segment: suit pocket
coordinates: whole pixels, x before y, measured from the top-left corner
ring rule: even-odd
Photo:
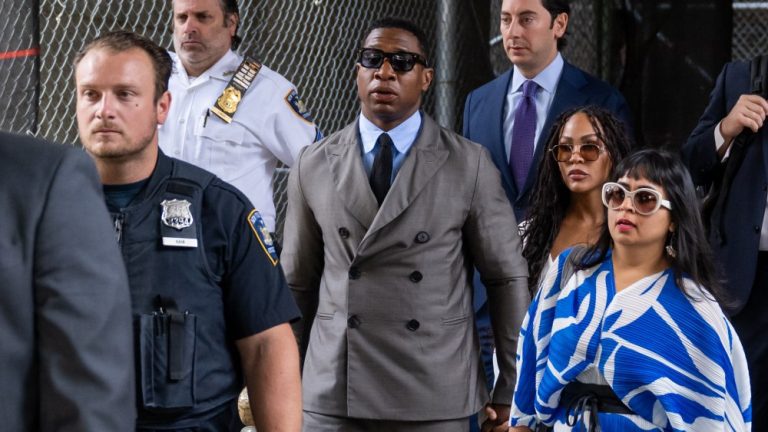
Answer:
[[[156,313],[141,315],[139,328],[140,336],[139,345],[141,392],[144,407],[148,409],[163,410],[185,409],[194,406],[195,398],[194,380],[196,331],[196,316],[188,313],[174,312],[154,312]]]
[[[334,313],[329,313],[317,312],[316,315],[316,319],[325,320],[332,320],[334,316]]]

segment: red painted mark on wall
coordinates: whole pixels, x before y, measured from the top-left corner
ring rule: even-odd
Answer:
[[[0,60],[12,59],[13,58],[28,57],[37,56],[40,52],[39,48],[32,48],[30,49],[11,51],[0,52]]]

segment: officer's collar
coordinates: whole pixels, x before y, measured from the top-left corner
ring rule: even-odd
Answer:
[[[174,163],[172,158],[165,155],[162,150],[158,148],[158,152],[157,161],[154,169],[145,188],[134,198],[133,202],[140,203],[148,196],[152,196],[154,192],[163,182],[166,179],[171,175]]]
[[[204,82],[211,78],[221,80],[229,81],[239,65],[240,61],[237,55],[232,50],[228,50],[214,65],[197,77],[190,77],[187,73],[180,58],[176,55],[177,64],[176,64],[178,73],[184,76],[190,84],[193,83]]]

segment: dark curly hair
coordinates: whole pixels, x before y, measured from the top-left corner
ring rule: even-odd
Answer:
[[[689,299],[692,294],[684,290],[683,278],[687,277],[695,282],[702,293],[709,294],[723,306],[727,306],[728,299],[724,292],[714,264],[713,256],[705,234],[694,186],[689,173],[681,160],[675,155],[666,151],[654,149],[644,149],[632,153],[622,160],[617,166],[610,181],[615,181],[624,176],[634,179],[644,178],[664,188],[666,198],[671,202],[671,221],[676,227],[674,234],[668,240],[676,251],[676,257],[668,256],[678,286]],[[613,244],[608,225],[604,224],[599,241],[592,246],[577,265],[579,269],[589,268],[604,260]]]
[[[571,201],[571,193],[564,183],[556,159],[545,154],[542,158],[527,216],[526,228],[523,233],[523,255],[528,262],[529,276],[529,288],[533,294],[536,289],[540,273],[546,261]],[[546,143],[545,153],[558,143],[564,127],[568,120],[577,113],[584,113],[588,118],[600,141],[604,143],[612,164],[610,177],[614,177],[616,165],[631,151],[631,142],[621,121],[609,111],[599,106],[589,105],[570,109],[560,115],[555,122]]]

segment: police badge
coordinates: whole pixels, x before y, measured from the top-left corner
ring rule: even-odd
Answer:
[[[259,72],[262,66],[258,60],[246,57],[239,66],[222,93],[217,99],[214,105],[210,110],[217,116],[227,123],[231,123],[242,97],[255,79]]]
[[[174,200],[165,200],[161,202],[162,210],[161,218],[163,223],[168,226],[174,228],[179,231],[192,225],[193,219],[190,209],[191,203],[185,200],[172,199]]]
[[[197,237],[197,233],[195,229],[185,229],[193,226],[194,220],[191,211],[191,203],[186,200],[172,199],[162,201],[161,226],[162,242],[164,246],[196,248],[198,246]]]

